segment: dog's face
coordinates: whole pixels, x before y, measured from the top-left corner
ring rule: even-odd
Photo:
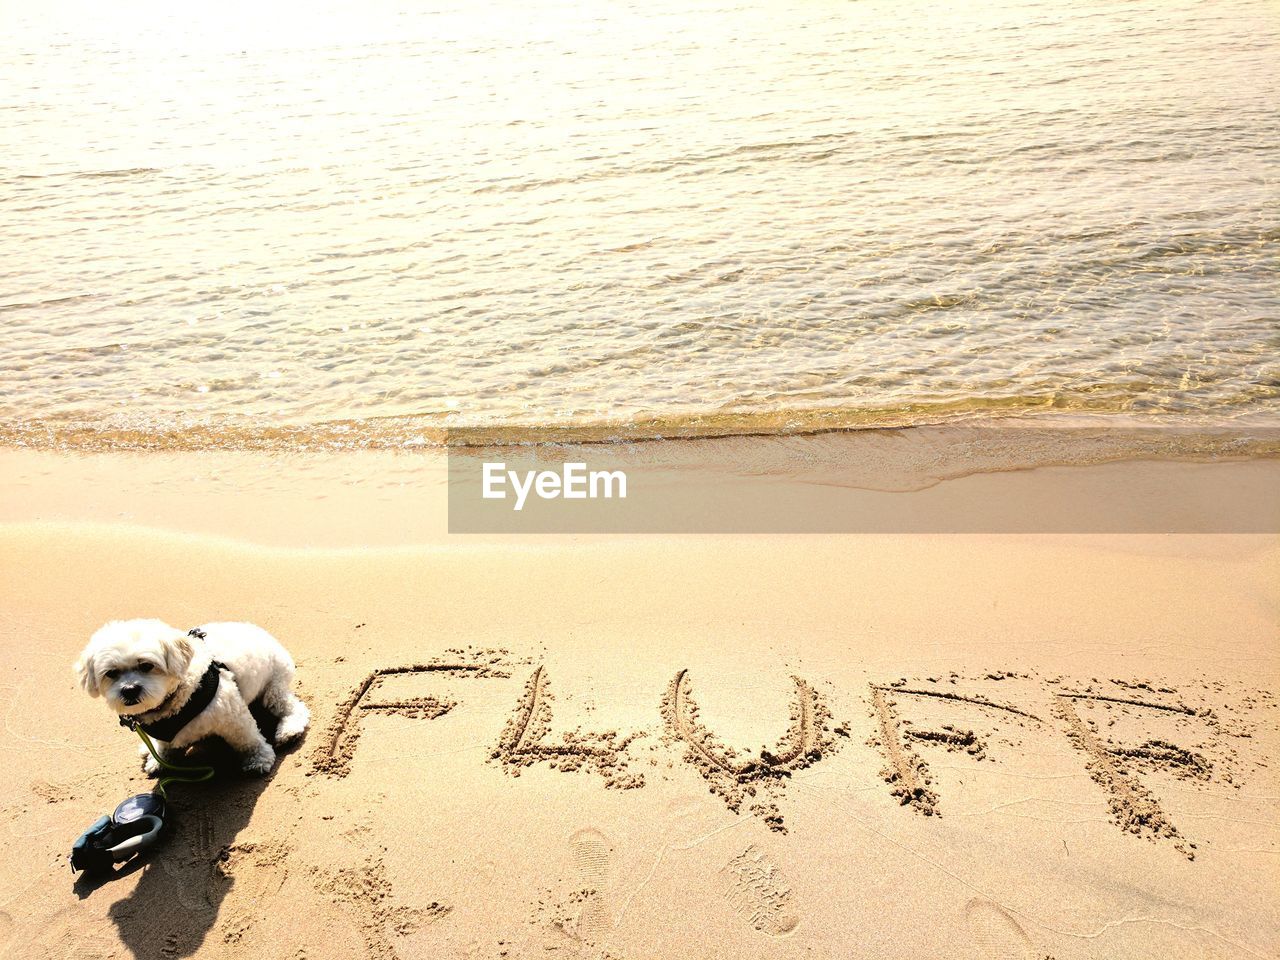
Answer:
[[[158,620],[112,621],[94,633],[74,668],[82,687],[94,698],[102,696],[116,713],[123,715],[139,714],[155,709],[179,686],[186,674],[194,652],[189,635]]]

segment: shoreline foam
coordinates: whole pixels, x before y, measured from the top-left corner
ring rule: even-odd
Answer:
[[[815,437],[912,430],[1113,431],[1119,436],[1163,433],[1204,442],[1232,437],[1237,441],[1275,445],[1280,422],[1263,404],[1194,413],[1143,412],[1091,403],[1067,404],[1051,395],[1033,398],[989,398],[913,403],[890,407],[831,407],[698,411],[648,415],[625,419],[602,418],[563,422],[473,421],[451,414],[396,414],[296,422],[227,417],[154,421],[134,415],[87,419],[8,418],[0,421],[0,447],[95,452],[145,451],[166,452],[235,451],[284,452],[340,452],[362,450],[419,450],[425,448],[495,448],[527,446],[645,444],[654,442]]]

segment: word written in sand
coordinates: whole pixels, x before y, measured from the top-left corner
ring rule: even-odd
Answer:
[[[1165,843],[1194,860],[1196,845],[1178,829],[1142,777],[1149,774],[1239,787],[1250,766],[1266,768],[1270,758],[1249,748],[1257,723],[1244,716],[1255,709],[1277,705],[1274,696],[1259,691],[1234,704],[1187,703],[1172,689],[1145,681],[1095,680],[1083,685],[1026,673],[995,672],[966,677],[955,675],[869,684],[865,691],[869,717],[867,742],[881,757],[880,775],[901,807],[930,818],[943,816],[942,791],[923,754],[940,749],[984,766],[1029,753],[1044,755],[1056,741],[1082,760],[1095,789],[1100,789],[1114,821],[1126,833]],[[645,760],[652,776],[665,769],[676,778],[677,758],[693,767],[730,811],[751,813],[776,832],[786,832],[780,805],[791,778],[827,758],[852,736],[850,723],[833,721],[828,692],[795,675],[789,718],[776,745],[752,750],[726,743],[702,722],[689,671],[679,670],[667,686],[659,706],[661,737],[640,743],[649,731],[570,731],[553,734],[553,698],[547,669],[539,664],[530,675],[488,757],[513,777],[538,764],[564,772],[591,772],[615,789],[643,788],[647,777],[633,767]],[[510,664],[503,651],[452,651],[437,661],[378,669],[365,677],[338,710],[313,761],[313,772],[347,776],[364,719],[372,714],[431,720],[452,711],[456,703],[429,696],[391,697],[383,686],[391,678],[417,674],[437,677],[511,679]],[[1221,696],[1222,686],[1203,686]],[[669,750],[665,763],[654,753]]]
[[[429,697],[378,699],[384,681],[392,677],[420,674],[438,674],[482,678],[510,678],[504,651],[449,650],[445,658],[426,663],[381,668],[370,673],[359,683],[347,701],[340,706],[313,758],[313,770],[341,777],[350,772],[350,764],[360,737],[363,716],[370,714],[392,714],[418,719],[435,719],[450,711],[456,704],[450,701]]]
[[[534,493],[539,499],[550,500],[561,498],[568,500],[603,499],[625,499],[627,495],[627,478],[624,471],[588,471],[586,463],[572,462],[563,464],[560,473],[553,470],[525,471],[507,470],[506,462],[484,462],[482,470],[482,499],[509,499],[506,487],[510,486],[514,496],[513,510],[522,511],[530,492]]]
[[[552,697],[544,668],[539,665],[528,681],[515,712],[507,723],[497,747],[491,752],[491,759],[497,761],[511,774],[519,777],[520,769],[544,760],[552,768],[571,772],[589,768],[604,777],[606,786],[622,789],[644,786],[643,774],[627,772],[625,761],[626,748],[644,732],[622,737],[615,731],[592,733],[574,731],[564,734],[557,743],[549,739],[552,716]]]
[[[1253,734],[1225,723],[1214,710],[1154,696],[1175,693],[1171,688],[1114,681],[1105,688],[1062,689],[1060,678],[1034,684],[1041,694],[1048,693],[1048,711],[1058,728],[1027,709],[983,695],[939,687],[937,677],[923,683],[909,687],[904,679],[888,685],[871,684],[870,697],[874,729],[868,743],[878,749],[886,762],[881,774],[900,804],[926,816],[940,816],[941,803],[928,767],[915,748],[928,745],[966,753],[976,760],[988,760],[988,740],[1003,731],[1007,738],[1014,728],[1063,736],[1083,756],[1089,776],[1104,793],[1115,823],[1126,832],[1153,840],[1164,840],[1189,859],[1194,859],[1196,845],[1184,837],[1165,812],[1156,796],[1139,781],[1138,771],[1171,775],[1185,780],[1235,782],[1228,768],[1219,775],[1205,755],[1159,738],[1128,745],[1114,741],[1108,731],[1125,718],[1140,727],[1154,718],[1218,750],[1218,766],[1230,768],[1235,752],[1224,748],[1224,737],[1249,739]],[[928,703],[945,710],[967,710],[993,732],[986,736],[950,723],[922,730],[902,715],[910,705]],[[1032,679],[1029,675],[988,674],[982,680]],[[1148,690],[1146,697],[1133,697],[1124,690]]]
[[[698,769],[712,793],[720,797],[733,812],[738,812],[744,805],[776,832],[787,832],[777,802],[786,780],[795,772],[809,767],[834,749],[836,734],[848,735],[843,727],[832,728],[829,711],[823,699],[809,683],[798,677],[792,677],[795,693],[790,712],[790,725],[780,742],[771,750],[763,746],[758,753],[745,756],[720,742],[699,720],[699,709],[692,696],[688,670],[680,670],[670,684],[660,706],[666,724],[669,741],[683,746],[685,759]]]

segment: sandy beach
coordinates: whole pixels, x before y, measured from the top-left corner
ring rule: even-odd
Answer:
[[[1280,11],[1275,0],[998,0],[992,3],[541,2],[47,0],[6,6],[0,43],[0,579],[0,960],[1277,960],[1280,952],[1280,141]],[[214,776],[167,784],[146,774],[133,727]],[[159,842],[124,850],[150,824]]]
[[[7,768],[5,859],[1,948],[10,957],[433,957],[1267,957],[1280,950],[1277,701],[1280,544],[1275,535],[943,535],[451,538],[439,533],[441,492],[422,487],[424,528],[402,531],[400,542],[358,547],[354,516],[335,529],[315,477],[358,475],[360,457],[268,466],[282,490],[296,483],[292,522],[270,497],[241,497],[242,515],[227,514],[217,493],[246,461],[187,455],[181,512],[121,519],[119,506],[156,482],[138,458],[6,451],[1,539],[5,721],[0,753]],[[69,666],[90,632],[109,618],[156,615],[178,626],[238,618],[264,625],[292,650],[314,728],[267,781],[224,772],[213,786],[172,786],[178,823],[162,849],[109,882],[74,880],[64,858],[77,832],[124,796],[147,788],[130,734],[76,687]],[[1104,470],[1139,481],[1149,464],[1128,463],[983,475],[987,496],[1051,495],[1063,476]],[[1198,464],[1206,500],[1236,475],[1274,463]],[[949,481],[896,498],[944,497],[964,483]],[[75,502],[61,496],[59,478],[85,494]],[[297,539],[309,515],[318,544]],[[118,481],[87,485],[82,470]]]

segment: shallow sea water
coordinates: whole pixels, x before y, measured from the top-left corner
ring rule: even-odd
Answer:
[[[23,444],[214,446],[307,443],[414,446],[477,427],[488,440],[534,439],[567,428],[580,438],[807,430],[1077,412],[1192,425],[1274,417],[1280,409],[1280,7],[1253,0],[1211,2],[781,3],[321,3],[110,6],[57,1],[36,7],[5,2],[0,44],[0,437]]]

